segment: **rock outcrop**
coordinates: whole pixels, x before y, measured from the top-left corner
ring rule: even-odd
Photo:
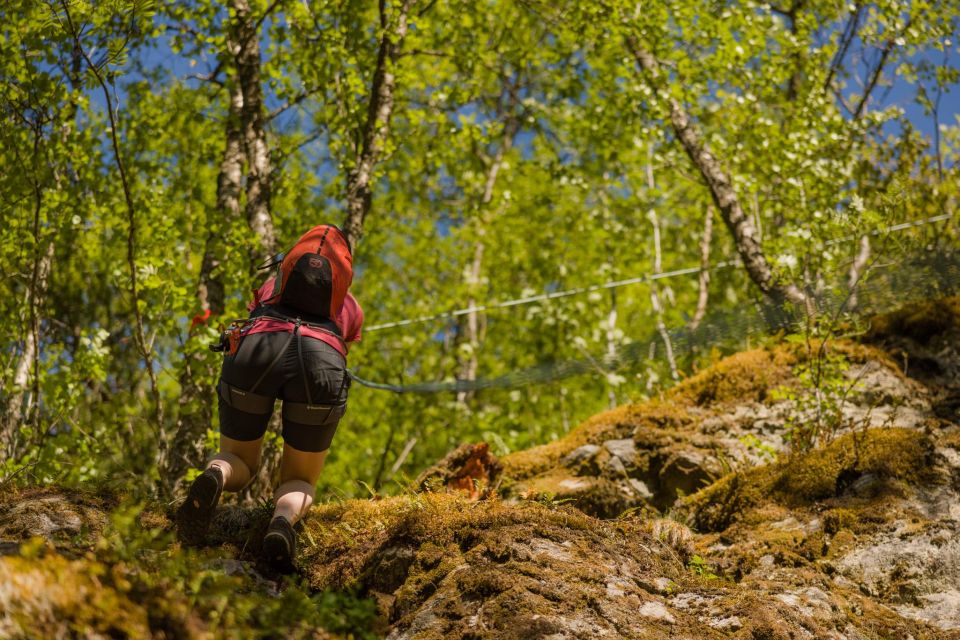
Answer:
[[[186,551],[173,542],[163,508],[131,512],[122,498],[55,489],[6,488],[0,498],[0,637],[123,637],[205,637],[262,635],[267,628],[284,637],[326,637],[327,632],[400,638],[535,638],[960,639],[960,299],[952,297],[878,318],[860,342],[790,340],[723,359],[656,399],[599,414],[559,441],[495,460],[484,445],[462,447],[422,476],[407,495],[317,505],[303,524],[299,582],[282,581],[254,563],[267,510],[221,508],[208,548]]]

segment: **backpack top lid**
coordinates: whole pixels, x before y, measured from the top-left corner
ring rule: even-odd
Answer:
[[[280,263],[277,281],[280,289],[265,303],[272,304],[281,303],[310,315],[335,319],[341,309],[353,276],[351,248],[344,233],[335,225],[323,224],[312,228],[302,235]]]

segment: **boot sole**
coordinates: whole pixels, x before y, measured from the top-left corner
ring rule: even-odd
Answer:
[[[187,497],[178,513],[178,530],[183,541],[189,544],[199,544],[204,538],[208,529],[221,494],[221,489],[218,482],[212,475],[202,474],[193,484]]]
[[[293,551],[289,542],[285,536],[279,532],[269,532],[264,536],[262,549],[264,559],[274,568],[281,571],[289,571],[293,569],[293,560],[292,555]]]

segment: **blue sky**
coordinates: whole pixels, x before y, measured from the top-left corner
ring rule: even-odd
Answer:
[[[929,153],[933,153],[932,143],[935,135],[934,120],[916,100],[917,86],[894,73],[896,65],[889,65],[882,84],[874,91],[869,108],[875,110],[892,106],[900,107],[913,127],[931,141]],[[208,53],[191,58],[176,52],[171,48],[171,35],[162,33],[150,46],[137,52],[139,62],[148,68],[163,69],[169,76],[191,84],[201,83],[195,76],[206,74],[216,66],[216,57]],[[320,138],[301,150],[316,169],[321,186],[337,180],[337,168],[329,161],[324,139]],[[940,98],[939,119],[940,125],[957,126],[960,122],[960,87],[952,87],[953,91],[946,91]],[[925,61],[933,65],[947,64],[955,67],[960,61],[960,52],[956,38],[944,52],[931,50],[915,55],[912,62]],[[844,92],[847,98],[860,92],[869,70],[862,60],[854,65],[855,56],[860,56],[861,43],[855,41],[848,55],[848,62],[861,78],[851,78]],[[297,109],[311,109],[308,100],[302,106],[291,110],[275,120],[273,125],[281,129],[290,127],[309,131],[314,126],[308,113],[298,113]],[[529,148],[535,135],[531,130],[520,131],[517,140],[517,148]],[[278,106],[280,101],[267,90],[265,96],[268,110]],[[890,122],[885,128],[886,134],[899,135],[901,127],[898,122]],[[117,88],[121,115],[125,99],[122,76]],[[95,104],[103,105],[102,95],[97,89],[91,96]],[[265,53],[269,48],[265,35],[260,47]],[[867,52],[866,61],[878,53],[875,49]],[[329,202],[330,207],[336,207],[337,203]]]

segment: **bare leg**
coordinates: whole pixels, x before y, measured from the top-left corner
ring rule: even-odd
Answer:
[[[218,467],[223,475],[224,481],[223,490],[233,492],[242,490],[250,481],[253,475],[259,467],[260,461],[261,449],[263,438],[251,441],[240,441],[221,435],[220,452],[209,461],[207,467]]]
[[[221,435],[220,452],[208,462],[207,469],[214,469],[218,470],[223,482],[218,474],[206,471],[193,481],[187,498],[178,510],[177,519],[178,531],[182,540],[188,544],[202,544],[223,490],[235,492],[247,485],[259,465],[262,438],[252,441],[239,441]]]
[[[276,506],[273,517],[282,516],[293,525],[309,509],[313,502],[316,483],[322,471],[328,450],[321,452],[307,452],[296,450],[285,443],[281,464],[281,482],[275,493]]]

